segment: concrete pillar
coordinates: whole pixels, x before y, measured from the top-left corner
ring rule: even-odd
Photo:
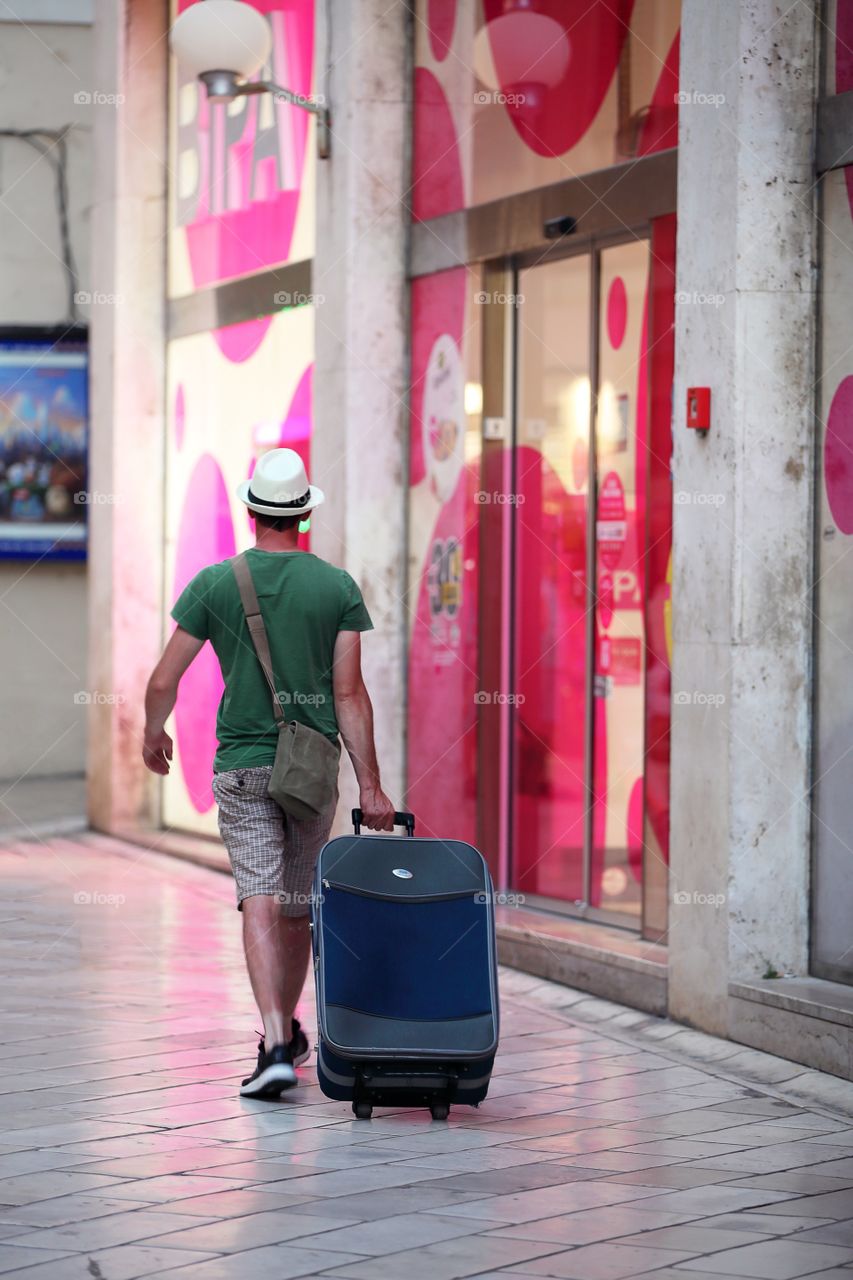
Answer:
[[[377,743],[385,788],[396,804],[401,803],[404,781],[405,640],[409,613],[406,600],[406,518],[408,413],[406,399],[407,337],[405,260],[407,223],[409,98],[407,7],[378,0],[330,0],[330,34],[319,19],[317,91],[326,95],[332,114],[331,158],[317,163],[317,239],[314,262],[316,353],[312,463],[315,476],[327,493],[327,504],[312,517],[312,545],[319,555],[343,565],[360,582],[377,631],[363,640],[364,670],[375,709]],[[342,774],[347,798],[353,787],[348,764]]]
[[[767,969],[803,974],[808,961],[810,707],[813,396],[815,337],[815,218],[812,153],[819,39],[815,0],[715,0],[683,0],[679,156],[676,370],[674,397],[674,622],[670,1007],[672,1016],[723,1035],[727,1030],[729,982],[761,977]],[[712,387],[712,424],[706,438],[684,427],[686,388],[695,385]]]
[[[93,108],[95,169],[92,209],[93,221],[92,306],[91,439],[91,489],[100,496],[90,509],[89,688],[110,699],[92,702],[89,723],[89,817],[95,827],[108,831],[156,824],[158,786],[141,764],[144,686],[162,643],[161,591],[163,502],[164,309],[165,305],[167,0],[98,0],[94,28],[96,35],[94,87],[104,100]]]

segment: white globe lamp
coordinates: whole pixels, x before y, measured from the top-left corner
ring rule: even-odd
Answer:
[[[328,109],[312,100],[266,80],[250,80],[267,63],[272,43],[271,29],[264,16],[244,0],[198,0],[178,16],[170,31],[170,46],[177,59],[188,72],[203,81],[210,101],[227,102],[239,96],[269,92],[277,99],[306,110],[317,117],[317,153],[322,159],[328,157],[330,144],[330,121]]]
[[[189,72],[196,76],[215,71],[228,72],[244,80],[255,74],[265,63],[271,49],[271,31],[268,23],[258,11],[241,0],[199,0],[180,14],[172,28],[170,36],[171,49]]]

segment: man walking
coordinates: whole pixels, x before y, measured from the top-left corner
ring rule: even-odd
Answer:
[[[171,612],[177,626],[147,685],[143,759],[150,771],[166,775],[172,758],[172,740],[163,727],[175,704],[180,679],[208,639],[219,660],[225,685],[217,716],[218,749],[214,761],[213,791],[218,804],[219,827],[234,873],[249,978],[264,1027],[256,1069],[242,1084],[243,1096],[273,1098],[296,1083],[295,1067],[309,1057],[308,1037],[293,1014],[305,981],[310,955],[309,907],[315,862],[328,837],[337,802],[336,788],[319,816],[298,820],[286,814],[267,793],[279,735],[270,692],[250,634],[231,560],[203,568],[183,591]],[[374,742],[372,705],[361,674],[360,633],[373,627],[356,582],[344,571],[297,547],[300,520],[325,500],[322,491],[310,484],[300,457],[291,449],[275,449],[261,456],[252,477],[236,491],[254,517],[256,541],[246,557],[268,639],[278,699],[288,717],[338,743],[339,733],[354,765],[365,826],[375,830],[393,830],[394,806],[382,790]]]

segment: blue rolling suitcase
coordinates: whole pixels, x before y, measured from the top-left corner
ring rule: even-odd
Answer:
[[[483,857],[472,845],[454,840],[414,838],[414,816],[396,812],[394,824],[406,826],[407,836],[360,834],[361,810],[353,810],[354,834],[330,840],[321,851],[315,875],[312,928],[318,1023],[318,1080],[325,1096],[351,1102],[356,1117],[369,1119],[374,1106],[429,1106],[434,1119],[444,1119],[453,1103],[478,1104],[486,1095],[500,1034],[492,880]]]

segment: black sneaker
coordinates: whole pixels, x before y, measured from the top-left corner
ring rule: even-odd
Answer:
[[[292,1054],[289,1045],[279,1044],[266,1051],[263,1038],[259,1042],[257,1066],[253,1074],[242,1082],[240,1092],[241,1096],[256,1098],[273,1099],[278,1098],[282,1091],[296,1085],[297,1081]]]
[[[298,1019],[293,1016],[293,1033],[288,1045],[294,1067],[301,1065],[309,1058],[311,1050],[307,1037]]]

